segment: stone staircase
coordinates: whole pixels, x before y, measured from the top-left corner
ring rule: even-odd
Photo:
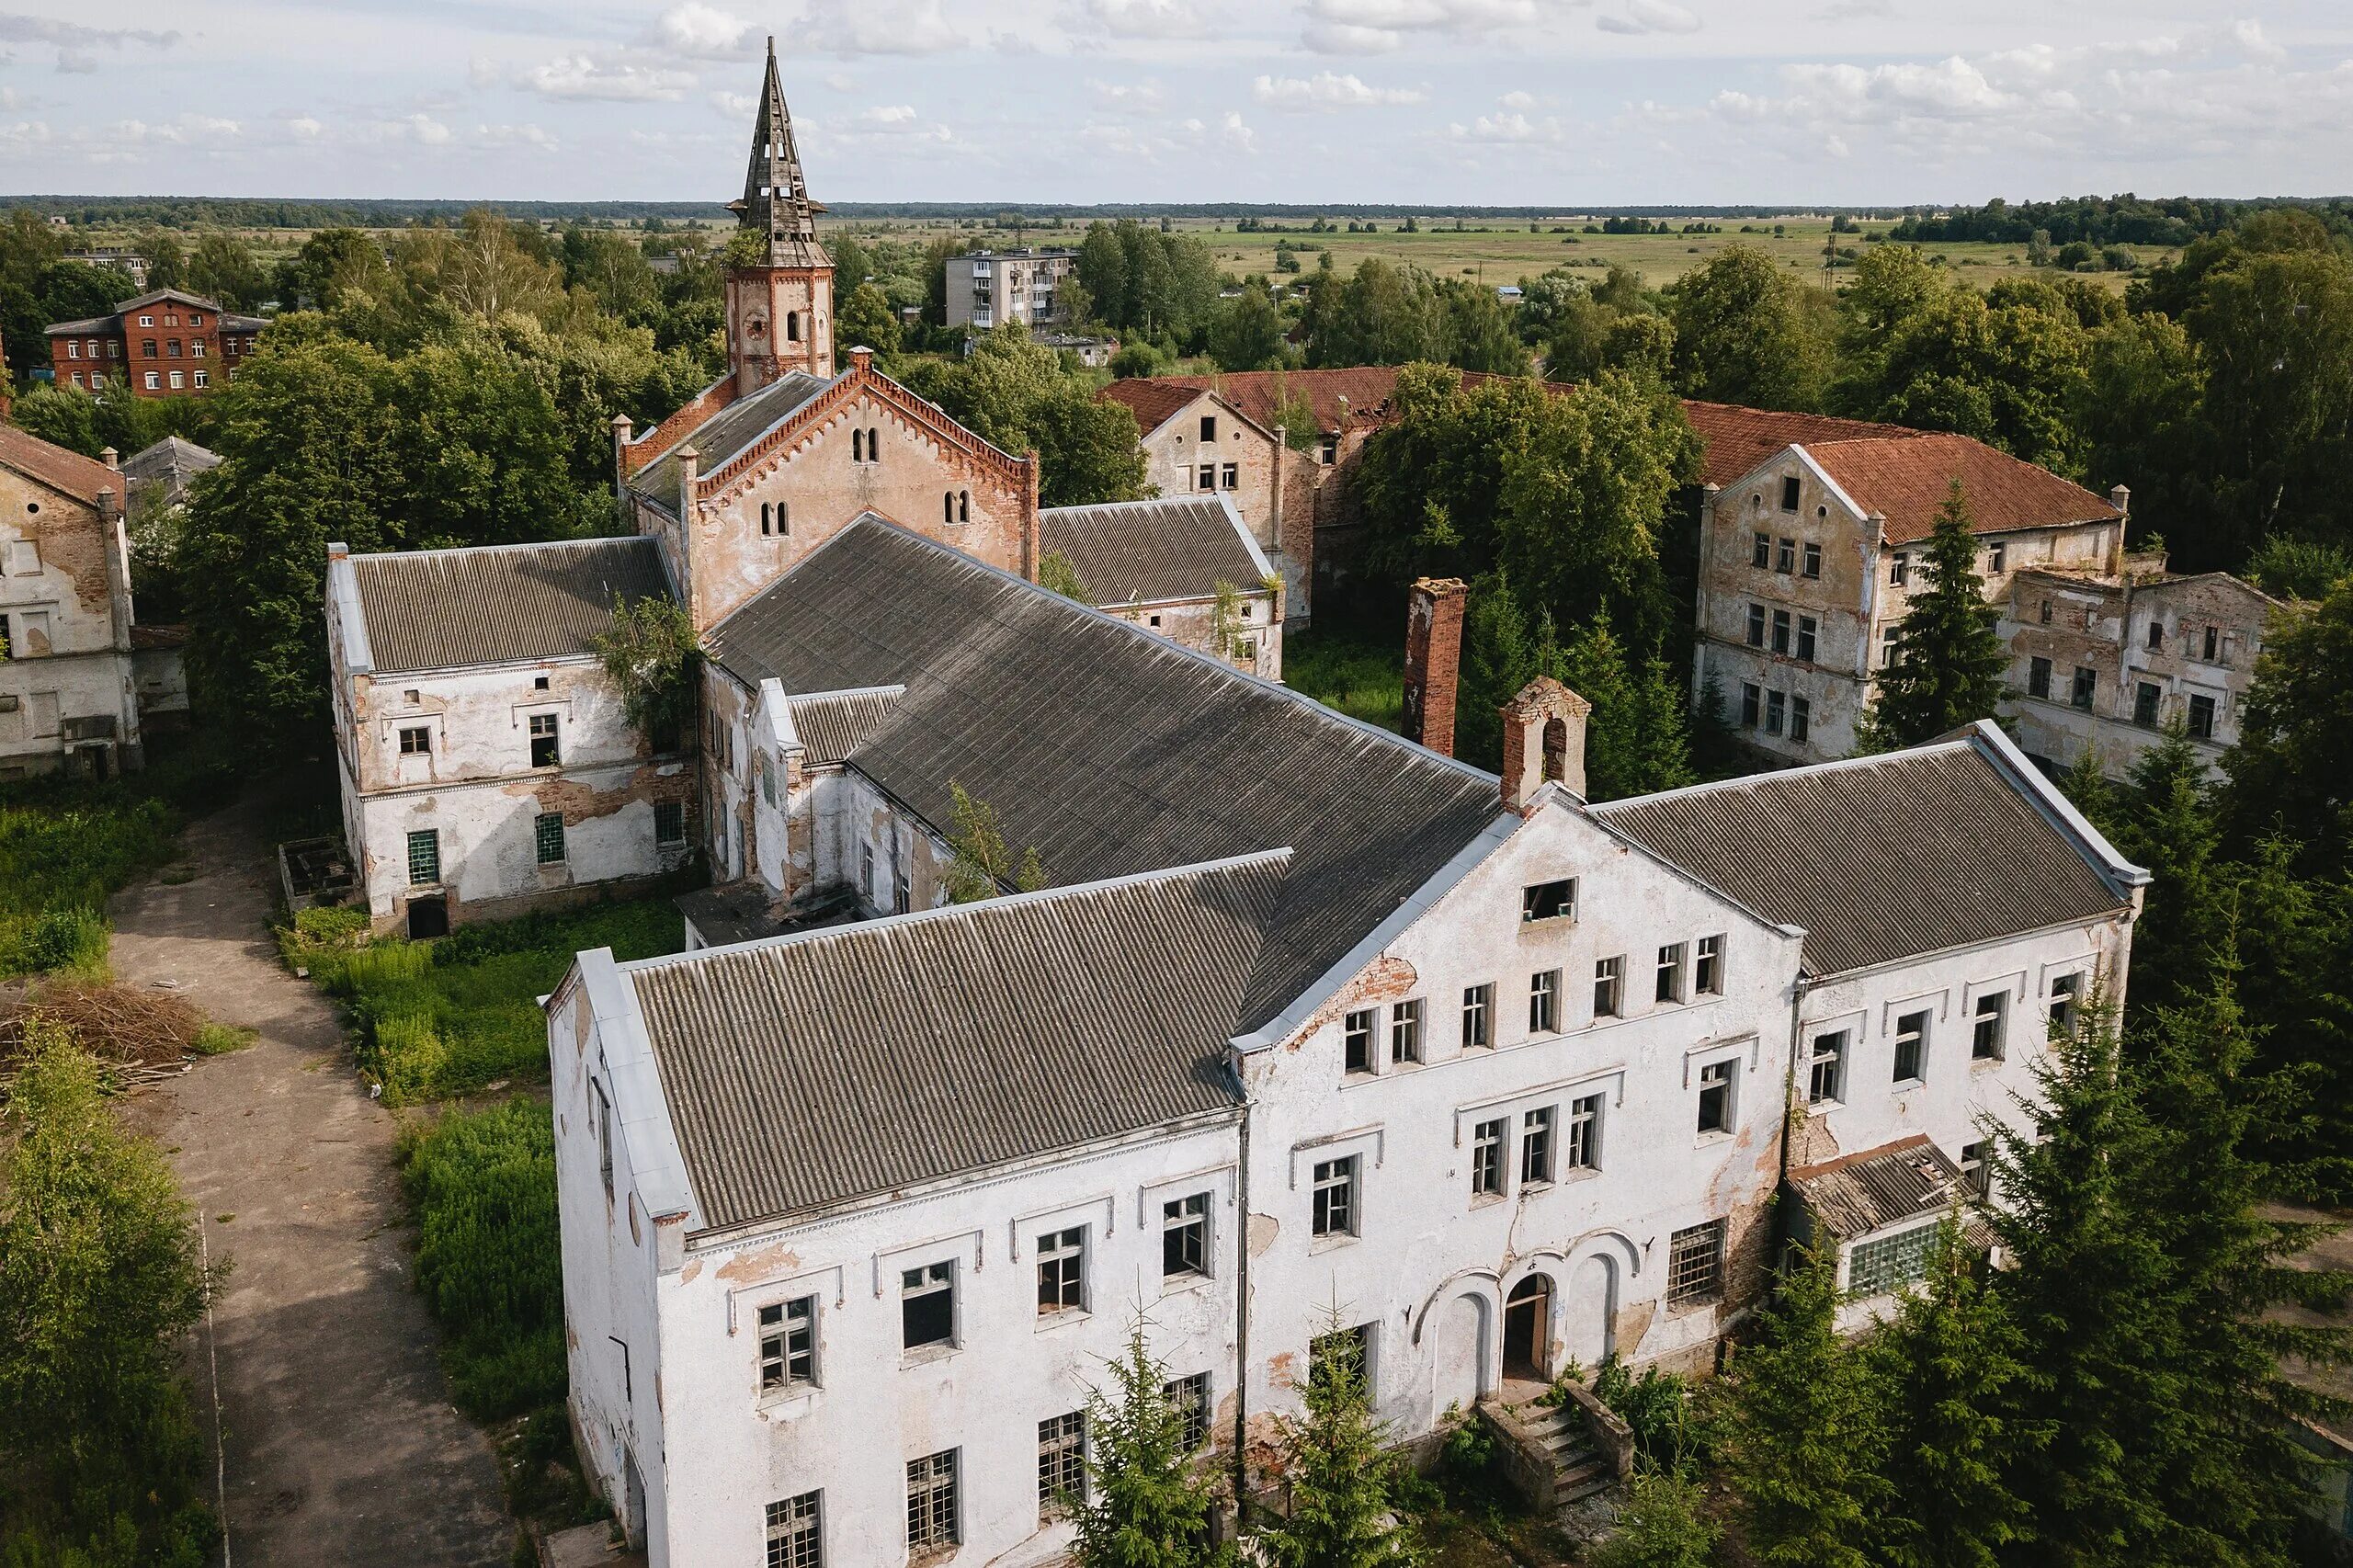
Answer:
[[[1524,1407],[1523,1425],[1541,1444],[1553,1470],[1552,1506],[1556,1507],[1577,1502],[1612,1484],[1618,1478],[1613,1461],[1602,1451],[1584,1410],[1572,1403],[1555,1406],[1532,1405]]]
[[[1481,1401],[1479,1411],[1505,1440],[1505,1465],[1516,1488],[1532,1507],[1550,1510],[1577,1503],[1625,1479],[1631,1470],[1631,1436],[1623,1424],[1581,1387],[1573,1387],[1565,1402],[1552,1405],[1536,1398],[1507,1403],[1491,1398]]]

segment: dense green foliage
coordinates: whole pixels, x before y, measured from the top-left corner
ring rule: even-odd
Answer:
[[[971,353],[960,360],[925,358],[892,365],[899,380],[989,442],[1015,455],[1036,451],[1040,459],[1040,504],[1049,506],[1143,498],[1146,469],[1132,412],[1120,403],[1096,401],[1094,381],[1064,364],[1055,352],[1032,342],[1024,327],[1009,323],[974,340]]]
[[[199,1318],[218,1276],[202,1265],[193,1215],[160,1151],[120,1126],[106,1098],[100,1065],[62,1028],[35,1020],[24,1064],[9,1088],[0,1166],[0,1558],[24,1568],[198,1568],[208,1560],[217,1528],[204,1502],[203,1450],[175,1363],[175,1344]]]
[[[2336,232],[2353,233],[2353,204],[2343,200],[2302,202],[2217,200],[2187,198],[2148,199],[2128,196],[2011,203],[1996,197],[1981,207],[1941,208],[1936,215],[1909,214],[1890,230],[1890,238],[1902,241],[1986,241],[2024,245],[2040,231],[2058,245],[2079,242],[2098,245],[2119,244],[2174,246],[2234,227],[2250,216],[2282,206],[2309,210],[2327,221]]]
[[[683,744],[690,733],[695,713],[695,680],[702,654],[689,618],[673,600],[648,597],[632,604],[616,600],[611,623],[591,641],[605,670],[621,694],[626,718],[653,749],[663,752]]]
[[[1036,845],[1026,846],[1017,853],[1005,839],[995,807],[971,795],[961,784],[951,780],[951,819],[947,837],[952,857],[944,881],[950,903],[968,903],[993,898],[1008,890],[1018,892],[1035,892],[1047,885],[1047,875]]]
[[[1280,1464],[1289,1512],[1262,1531],[1258,1540],[1277,1568],[1412,1568],[1419,1557],[1411,1532],[1398,1528],[1404,1460],[1388,1449],[1389,1433],[1370,1410],[1360,1354],[1350,1354],[1336,1316],[1326,1333],[1316,1340],[1300,1415],[1276,1417]]]
[[[1125,1352],[1107,1363],[1110,1387],[1091,1390],[1086,1405],[1087,1497],[1074,1511],[1074,1560],[1078,1568],[1215,1568],[1233,1561],[1232,1549],[1212,1544],[1212,1522],[1217,1503],[1213,1476],[1186,1442],[1185,1415],[1165,1395],[1168,1369],[1150,1354],[1143,1321],[1132,1324]]]
[[[1895,658],[1876,677],[1871,702],[1859,731],[1870,749],[1893,749],[1922,743],[1993,715],[2005,695],[2008,656],[1996,630],[1998,610],[1987,603],[1976,567],[1977,547],[1961,483],[1956,479],[1916,564],[1927,585],[1913,595],[1898,631]]]

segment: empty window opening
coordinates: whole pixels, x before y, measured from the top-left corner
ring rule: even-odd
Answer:
[[[2188,730],[2192,738],[2202,740],[2213,739],[2216,702],[2212,697],[2194,695],[2188,699]]]
[[[1316,1237],[1347,1236],[1357,1234],[1358,1210],[1356,1197],[1358,1156],[1350,1155],[1314,1164],[1312,1234]]]
[[[1661,1003],[1678,1003],[1684,1000],[1685,965],[1686,948],[1682,943],[1660,947],[1657,956],[1654,990],[1654,1000]]]
[[[1350,1011],[1344,1018],[1344,1071],[1350,1073],[1370,1073],[1373,1068],[1371,1054],[1375,1015],[1371,1008]]]
[[[1979,996],[1975,1004],[1972,1023],[1972,1058],[1977,1061],[1999,1060],[2003,1057],[2007,992],[1997,992]]]
[[[1786,512],[1794,512],[1799,509],[1801,499],[1801,479],[1795,475],[1783,476],[1781,483],[1780,509]]]
[[[1038,1315],[1046,1316],[1084,1310],[1084,1276],[1086,1233],[1083,1227],[1066,1229],[1038,1237]]]
[[[2048,1012],[2049,1029],[2055,1037],[2072,1033],[2076,1021],[2083,977],[2079,972],[2055,976],[2052,983]]]
[[[801,338],[801,326],[799,312],[788,312],[786,320],[787,331],[786,335],[789,342],[799,342]]]
[[[1720,935],[1700,937],[1697,944],[1693,975],[1693,990],[1696,994],[1713,995],[1722,994],[1723,937]]]
[[[1203,415],[1199,420],[1199,439],[1203,442],[1214,442],[1217,437],[1217,421],[1214,415]]]
[[[1756,531],[1752,534],[1752,566],[1761,570],[1769,568],[1771,554],[1771,535],[1764,531]]]
[[[1699,1071],[1697,1130],[1701,1134],[1730,1132],[1733,1120],[1733,1093],[1735,1063],[1726,1061],[1708,1064]]]
[[[954,1267],[952,1262],[940,1262],[902,1271],[903,1348],[910,1351],[929,1346],[952,1345],[954,1333]]]
[[[1556,880],[1524,887],[1522,921],[1529,923],[1545,920],[1573,918],[1575,911],[1575,879]]]
[[[1813,1105],[1834,1104],[1842,1100],[1849,1034],[1841,1030],[1813,1037],[1809,1051],[1808,1103]]]
[[[1904,1015],[1898,1018],[1893,1050],[1893,1080],[1899,1085],[1924,1081],[1926,1046],[1931,1013],[1924,1010]]]
[[[1563,719],[1553,716],[1545,722],[1541,734],[1543,777],[1548,782],[1565,782],[1568,740],[1567,725]]]
[[[1209,1195],[1196,1194],[1163,1203],[1164,1278],[1205,1276],[1208,1272]]]
[[[1621,1016],[1623,1008],[1622,994],[1624,960],[1621,955],[1597,960],[1593,993],[1594,1014],[1597,1019]]]

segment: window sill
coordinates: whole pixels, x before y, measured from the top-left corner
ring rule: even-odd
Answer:
[[[1506,1193],[1496,1192],[1493,1193],[1475,1193],[1472,1196],[1469,1207],[1473,1211],[1506,1205],[1509,1200]]]
[[[1665,1304],[1665,1310],[1670,1317],[1688,1316],[1702,1312],[1712,1312],[1722,1305],[1722,1293],[1711,1293],[1706,1296],[1692,1298],[1679,1302],[1670,1301]]]
[[[961,1346],[953,1343],[923,1346],[903,1352],[902,1369],[909,1369],[946,1360],[960,1353]]]
[[[1034,1323],[1034,1332],[1040,1334],[1050,1333],[1073,1324],[1090,1322],[1094,1314],[1086,1308],[1062,1310],[1049,1313],[1037,1313]]]
[[[1311,1239],[1310,1251],[1311,1256],[1333,1251],[1355,1245],[1361,1238],[1354,1233],[1340,1233],[1314,1237]]]
[[[1915,1077],[1893,1081],[1891,1086],[1891,1092],[1900,1095],[1915,1091],[1926,1087],[1926,1081],[1922,1078]]]
[[[1996,1070],[2006,1063],[2006,1057],[1996,1055],[1985,1057],[1972,1057],[1970,1066],[1972,1073]]]
[[[1703,1131],[1695,1135],[1694,1147],[1704,1147],[1713,1144],[1729,1142],[1734,1140],[1734,1133],[1728,1129]]]
[[[1207,1272],[1191,1272],[1178,1275],[1164,1275],[1160,1290],[1161,1299],[1165,1299],[1176,1296],[1205,1293],[1214,1282],[1214,1277]]]
[[[773,1420],[794,1420],[805,1416],[816,1407],[820,1390],[813,1386],[800,1386],[789,1390],[774,1392],[762,1396],[756,1405],[756,1412],[764,1418]]]

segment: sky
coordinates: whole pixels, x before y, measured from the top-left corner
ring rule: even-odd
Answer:
[[[2353,0],[83,0],[0,10],[0,192],[723,201],[739,193],[766,36],[773,33],[813,193],[821,200],[1381,202],[1430,205],[1751,204],[1779,206],[1948,203],[2121,192],[2218,196],[2353,194]]]

